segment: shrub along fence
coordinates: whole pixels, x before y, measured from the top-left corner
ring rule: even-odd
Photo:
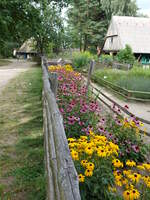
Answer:
[[[47,69],[47,63],[45,58],[42,58],[43,82],[43,109],[44,131],[44,140],[45,156],[45,160],[47,180],[47,200],[80,200],[79,184],[78,177],[73,161],[71,157],[66,136],[64,129],[62,116],[59,111],[58,106],[56,102],[57,84],[57,73],[49,73]]]

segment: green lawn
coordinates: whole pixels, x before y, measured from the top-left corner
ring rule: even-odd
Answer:
[[[41,76],[42,76],[41,70],[38,66],[37,68],[31,68],[26,72],[20,75],[9,84],[3,93],[0,97],[0,164],[0,200],[9,200],[7,199],[16,200],[45,200],[45,187],[44,164],[43,139],[42,126],[43,128],[42,115],[42,80]]]
[[[130,90],[137,91],[150,92],[150,69],[146,69],[138,68],[135,67],[129,71],[125,71],[113,69],[100,69],[95,71],[92,77],[94,81],[95,81],[100,84],[101,81],[100,80],[101,78],[123,88]]]

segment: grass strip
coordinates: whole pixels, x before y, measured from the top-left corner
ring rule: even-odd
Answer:
[[[3,92],[0,97],[0,199],[23,200],[45,200],[45,185],[44,166],[43,137],[42,128],[43,124],[42,119],[42,73],[40,67],[31,68],[26,72],[23,73],[9,83],[5,90]]]

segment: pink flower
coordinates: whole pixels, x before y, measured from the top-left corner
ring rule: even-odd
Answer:
[[[135,145],[132,145],[132,150],[133,148],[134,152],[138,153],[140,150],[139,146]]]
[[[75,122],[75,117],[73,116],[69,116],[71,117],[67,117],[68,121],[69,126],[70,125],[73,125],[76,121]]]
[[[124,108],[129,109],[128,105],[125,105]]]
[[[65,113],[63,108],[61,108],[59,109],[61,113]]]

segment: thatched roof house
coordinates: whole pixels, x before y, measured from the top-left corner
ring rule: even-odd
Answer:
[[[150,60],[150,18],[131,17],[123,16],[113,16],[110,25],[108,29],[107,36],[109,36],[106,40],[104,47],[104,51],[110,53],[110,52],[115,53],[116,53],[121,49],[125,48],[126,44],[130,45],[136,57],[140,57],[143,61],[144,63],[144,59],[149,58]]]
[[[30,57],[31,56],[35,56],[37,53],[36,48],[35,50],[36,43],[34,39],[32,38],[29,39],[23,43],[21,47],[17,50],[17,55],[22,56],[25,58],[27,58],[29,56]]]

